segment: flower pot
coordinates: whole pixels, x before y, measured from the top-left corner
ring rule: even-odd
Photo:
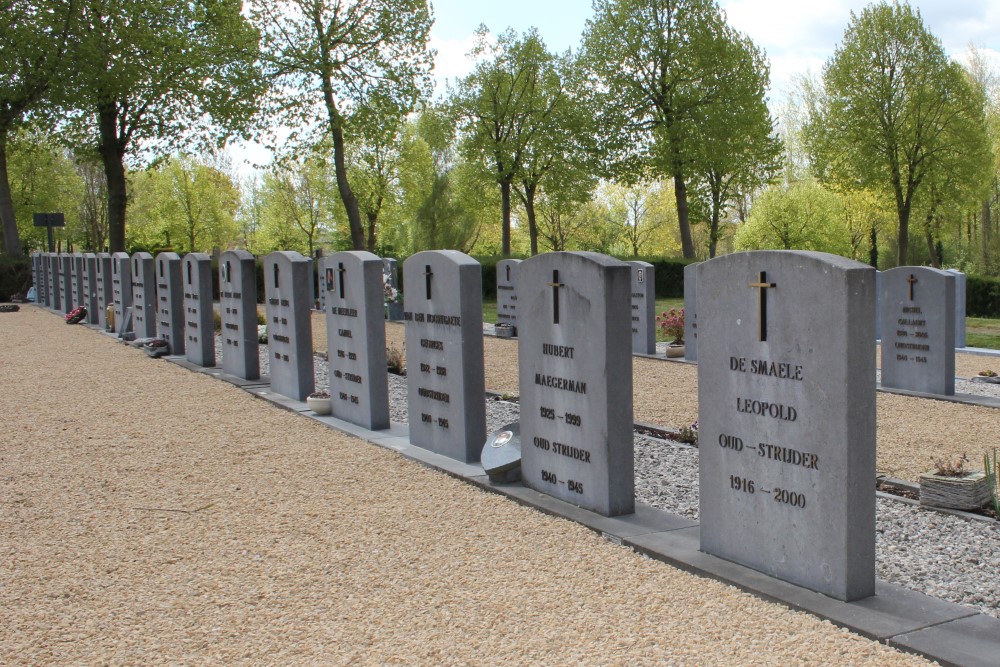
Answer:
[[[329,415],[331,412],[331,401],[330,397],[317,397],[309,396],[306,400],[309,409],[318,415]]]
[[[979,509],[988,503],[992,497],[988,479],[983,471],[969,472],[961,477],[952,477],[929,473],[920,476],[920,505],[925,506],[967,510]]]
[[[666,352],[666,356],[669,358],[679,358],[684,356],[685,352],[685,348],[684,344],[676,344],[672,343],[668,345]]]
[[[499,338],[513,338],[516,334],[516,328],[508,324],[499,324],[495,326],[495,335]]]

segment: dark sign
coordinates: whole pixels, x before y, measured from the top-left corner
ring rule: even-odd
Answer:
[[[65,218],[63,213],[34,213],[33,216],[34,226],[41,227],[65,227]]]

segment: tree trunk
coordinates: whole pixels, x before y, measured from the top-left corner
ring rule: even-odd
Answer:
[[[870,232],[870,239],[869,262],[871,266],[877,270],[878,268],[878,245],[877,247],[878,235],[877,228],[873,225]]]
[[[509,180],[500,181],[501,193],[502,215],[502,256],[507,257],[511,255],[511,204],[510,200],[511,184]]]
[[[0,133],[0,223],[2,223],[2,245],[3,253],[9,256],[18,256],[22,253],[14,212],[7,165],[7,148],[8,132],[4,128]]]
[[[335,174],[339,193],[348,217],[353,250],[365,250],[365,238],[358,202],[350,186],[347,175],[344,138],[341,118],[334,99],[332,83],[329,76],[323,76],[322,86],[334,150]]]
[[[113,103],[99,109],[98,114],[100,141],[99,149],[104,169],[107,186],[109,230],[109,252],[125,252],[125,237],[127,194],[127,188],[123,158],[126,148],[119,137],[118,118],[118,109]]]
[[[538,254],[538,231],[536,221],[536,215],[534,207],[534,202],[537,186],[534,184],[529,185],[525,184],[525,196],[524,201],[527,220],[528,221],[530,241],[530,254],[533,256]]]
[[[689,211],[687,197],[686,184],[682,173],[679,168],[675,168],[673,178],[680,236],[681,240],[683,257],[686,259],[695,259],[695,252],[689,219]]]

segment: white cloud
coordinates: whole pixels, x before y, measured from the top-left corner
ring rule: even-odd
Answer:
[[[454,85],[455,81],[467,75],[472,69],[475,63],[467,54],[472,50],[475,42],[475,34],[470,34],[463,39],[438,39],[432,33],[429,46],[437,51],[434,62],[435,95],[441,95],[445,93],[447,81]]]

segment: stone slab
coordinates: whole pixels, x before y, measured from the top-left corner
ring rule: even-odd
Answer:
[[[112,258],[109,253],[102,252],[96,254],[97,273],[97,280],[96,284],[98,313],[99,316],[98,323],[102,329],[108,330],[109,326],[107,312],[108,306],[112,306],[114,301],[113,292],[113,279]]]
[[[132,268],[132,285],[133,327],[137,339],[156,337],[157,306],[156,293],[156,268],[153,256],[147,252],[136,252],[131,256]]]
[[[937,661],[943,665],[955,665],[965,667],[996,667],[1000,662],[1000,620],[983,614],[972,616],[893,637],[888,644],[906,651],[917,653]]]
[[[82,253],[72,253],[69,260],[71,269],[71,283],[72,301],[74,308],[79,307],[87,308],[89,313],[88,301],[84,284],[85,274],[85,266]]]
[[[185,353],[187,360],[202,367],[215,367],[215,340],[212,281],[211,257],[205,253],[189,253],[182,259],[182,276]]]
[[[225,373],[251,381],[258,380],[260,376],[259,344],[257,310],[256,260],[254,256],[245,250],[230,250],[222,253],[219,266],[222,351],[222,366]]]
[[[132,291],[131,262],[128,254],[124,252],[116,252],[111,255],[111,274],[113,314],[114,322],[113,331],[120,335],[131,330],[126,319],[126,313],[132,309]]]
[[[58,283],[59,297],[59,312],[64,313],[68,313],[74,309],[74,296],[72,284],[72,259],[70,255],[64,253],[57,255],[57,263],[59,267],[59,279]]]
[[[88,312],[86,323],[94,325],[99,325],[101,321],[100,309],[98,297],[97,256],[93,253],[82,253],[83,275],[83,279],[82,283],[84,295],[84,303]]]
[[[656,353],[655,273],[655,267],[648,262],[636,261],[627,262],[631,268],[631,318],[632,352],[651,355]]]
[[[962,348],[966,347],[966,313],[967,291],[967,278],[966,274],[956,269],[948,269],[947,271],[955,276],[956,280],[955,285],[955,348]]]
[[[514,259],[504,259],[496,263],[497,317],[497,324],[508,324],[514,327],[514,335],[517,335],[517,283],[519,266],[522,260]]]
[[[698,361],[697,294],[697,275],[699,263],[692,263],[684,267],[684,299],[685,321],[685,350],[684,359],[688,361]]]
[[[155,280],[157,288],[156,311],[156,335],[168,343],[171,355],[185,355],[186,349],[184,297],[182,260],[178,254],[173,252],[160,252],[155,259]]]

